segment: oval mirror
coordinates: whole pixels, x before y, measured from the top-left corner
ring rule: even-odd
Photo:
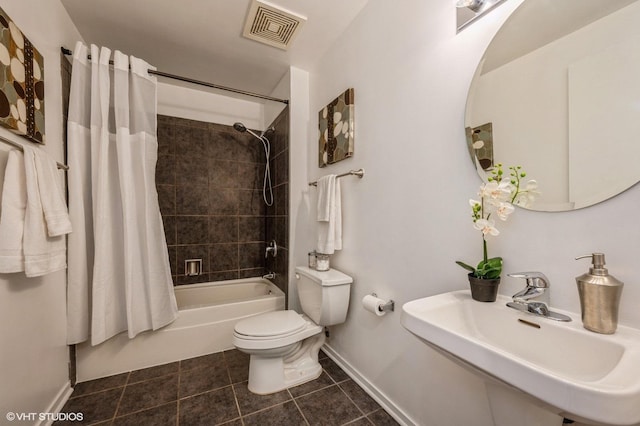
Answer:
[[[473,79],[467,101],[465,120],[467,143],[472,160],[482,178],[494,164],[521,165],[527,173],[527,179],[536,179],[541,194],[530,209],[542,211],[565,211],[587,207],[612,197],[629,188],[640,180],[640,47],[640,3],[636,0],[525,0],[510,16],[489,45]]]

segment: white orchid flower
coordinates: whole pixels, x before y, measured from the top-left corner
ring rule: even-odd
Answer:
[[[535,194],[531,193],[524,192],[520,192],[514,201],[514,204],[520,207],[527,208],[531,206],[534,203],[535,199]]]
[[[536,191],[537,193],[538,184],[536,180],[529,180],[526,184],[525,186],[525,190],[528,191]]]
[[[479,219],[474,222],[474,228],[481,231],[483,234],[483,236],[490,235],[495,236],[499,235],[499,231],[494,227],[495,224],[493,220]]]
[[[507,220],[509,215],[515,210],[514,206],[510,203],[506,202],[501,202],[497,207],[495,212],[499,218],[503,221]]]
[[[534,202],[536,198],[541,193],[537,190],[538,186],[537,181],[533,180],[529,180],[526,184],[524,189],[519,193],[514,201],[514,204],[526,208],[531,206]]]
[[[478,195],[489,203],[497,207],[501,201],[502,202],[510,200],[511,195],[513,187],[511,183],[508,180],[504,180],[500,182],[492,181],[486,183],[481,186],[480,191]]]

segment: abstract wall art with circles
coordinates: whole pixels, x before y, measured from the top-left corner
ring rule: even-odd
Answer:
[[[4,11],[0,8],[0,125],[37,143],[45,143],[44,78],[44,62],[42,56]]]
[[[354,152],[354,88],[349,88],[325,107],[319,113],[319,167],[324,167],[328,165],[345,159],[352,156]]]

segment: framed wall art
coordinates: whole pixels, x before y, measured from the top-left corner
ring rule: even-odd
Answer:
[[[352,156],[354,152],[354,88],[349,88],[319,112],[319,167],[324,167],[328,165],[345,159]]]
[[[488,171],[492,169],[494,165],[493,134],[491,122],[472,128],[468,127],[465,129],[467,144],[471,158],[475,167],[476,163],[484,170]]]
[[[42,56],[5,12],[0,8],[0,125],[34,142],[45,143],[44,75],[44,62]]]

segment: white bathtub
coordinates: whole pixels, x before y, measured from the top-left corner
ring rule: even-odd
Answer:
[[[157,331],[143,333],[130,340],[125,332],[118,335],[93,348],[89,343],[77,345],[76,360],[77,364],[77,381],[80,382],[124,372],[217,352],[233,348],[232,340],[233,330],[236,322],[244,318],[266,312],[285,309],[285,294],[267,279],[251,278],[210,283],[177,286],[175,290],[179,311],[179,318],[171,324]]]

